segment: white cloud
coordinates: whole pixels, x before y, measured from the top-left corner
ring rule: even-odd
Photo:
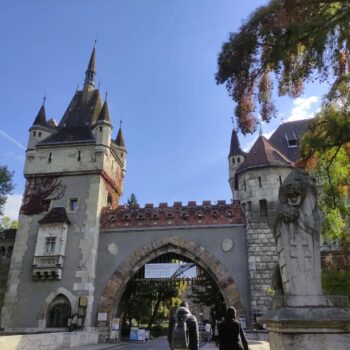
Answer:
[[[315,104],[319,102],[319,98],[316,96],[311,96],[307,98],[298,98],[294,100],[293,104],[294,106],[289,116],[286,121],[293,121],[312,118],[315,114],[318,111],[313,108],[318,106],[319,105],[314,106]]]
[[[7,200],[4,209],[4,214],[5,216],[9,216],[12,220],[18,220],[19,210],[21,205],[22,199],[22,194],[13,194],[7,196]]]

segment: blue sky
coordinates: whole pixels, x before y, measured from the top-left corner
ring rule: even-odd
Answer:
[[[230,200],[231,192],[228,183],[228,168],[227,163],[234,105],[223,86],[217,86],[214,79],[217,66],[217,57],[222,45],[228,38],[229,32],[236,31],[252,10],[266,2],[257,0],[242,1],[224,0],[63,0],[58,1],[36,0],[4,0],[1,4],[0,20],[1,114],[0,137],[0,162],[15,171],[14,180],[16,186],[6,205],[6,214],[15,219],[24,187],[23,171],[25,150],[29,129],[46,94],[46,117],[60,120],[78,85],[82,86],[85,71],[95,38],[97,37],[97,72],[96,83],[100,82],[102,95],[107,91],[111,117],[114,125],[114,138],[121,118],[128,153],[124,195],[120,203],[126,202],[131,193],[135,193],[140,204],[196,200]],[[325,87],[314,85],[307,88],[304,95],[296,101],[286,98],[276,99],[280,115],[262,129],[267,136],[284,120],[309,116],[317,109]],[[248,149],[256,139],[257,134],[239,138],[243,148]]]

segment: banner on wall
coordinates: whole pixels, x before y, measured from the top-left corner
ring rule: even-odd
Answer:
[[[145,264],[145,278],[193,278],[197,277],[197,269],[195,263],[158,263],[150,264]]]

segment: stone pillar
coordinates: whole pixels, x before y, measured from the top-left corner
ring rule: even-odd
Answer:
[[[266,222],[253,222],[252,218],[248,218],[248,222],[246,227],[247,235],[248,257],[249,281],[250,291],[251,314],[267,312],[269,299],[268,291],[271,287],[271,277],[278,260],[275,243],[272,231]]]
[[[315,179],[306,172],[299,169],[291,172],[285,180],[279,191],[280,209],[277,215],[273,231],[277,246],[278,257],[283,291],[284,295],[279,295],[274,299],[273,308],[263,315],[263,319],[269,331],[270,345],[270,350],[294,350],[333,349],[342,350],[349,349],[350,339],[350,309],[347,297],[337,296],[323,296],[321,286],[321,267],[319,236],[321,225],[320,217],[317,205],[317,192]]]

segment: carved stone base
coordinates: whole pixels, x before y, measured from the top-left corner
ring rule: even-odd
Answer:
[[[316,306],[314,307],[283,307],[268,311],[263,317],[263,321],[266,325],[269,332],[270,350],[298,350],[331,349],[344,350],[349,349],[350,339],[350,307],[334,307]]]

